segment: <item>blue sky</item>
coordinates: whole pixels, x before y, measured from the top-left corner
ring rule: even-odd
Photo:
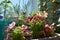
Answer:
[[[27,3],[29,1],[27,0],[20,0],[20,5],[22,9],[23,7],[23,5]],[[11,1],[14,5],[19,4],[19,0],[11,0]],[[0,0],[0,2],[2,1],[4,0]],[[24,4],[23,3],[24,1]]]
[[[23,9],[24,11],[23,7],[26,3],[27,4],[29,5],[27,9],[27,12],[30,13],[31,13],[32,9],[35,11],[39,9],[38,8],[37,0],[25,0],[20,0],[20,9]],[[14,5],[19,4],[19,0],[11,0],[11,1]],[[33,1],[33,8],[32,5],[32,1]],[[2,1],[4,0],[0,0],[0,2]],[[29,1],[29,2],[28,3],[28,1]]]
[[[24,4],[27,4],[28,0],[20,0],[20,7],[23,8]],[[11,1],[14,5],[19,4],[19,0],[11,0]]]

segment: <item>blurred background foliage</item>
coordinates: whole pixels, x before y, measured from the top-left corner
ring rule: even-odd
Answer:
[[[13,21],[14,19],[11,18],[16,18],[16,20],[21,21],[21,20],[24,21],[24,20],[27,16],[32,15],[37,12],[40,11],[46,10],[48,13],[49,14],[47,19],[47,23],[51,24],[52,23],[58,21],[53,19],[55,18],[53,17],[57,16],[57,11],[55,15],[55,11],[58,9],[54,10],[53,11],[53,7],[59,4],[60,4],[60,2],[58,2],[55,0],[28,0],[28,2],[25,2],[25,0],[23,0],[23,7],[22,5],[23,9],[21,9],[21,0],[18,0],[18,3],[14,4],[13,4],[12,0],[3,0],[0,2],[0,6],[1,10],[0,8],[0,14],[3,14],[4,15],[4,19],[10,19],[10,17]],[[57,19],[59,19],[58,17]]]

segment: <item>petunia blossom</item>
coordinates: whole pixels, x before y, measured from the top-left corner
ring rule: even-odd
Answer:
[[[50,33],[50,29],[48,24],[45,24],[44,28],[44,32],[47,34]]]
[[[45,11],[43,11],[45,17],[47,18],[48,17],[48,13]]]

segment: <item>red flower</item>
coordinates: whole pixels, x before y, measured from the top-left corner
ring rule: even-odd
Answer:
[[[27,18],[31,20],[33,17],[34,16],[30,16]]]
[[[6,32],[9,32],[10,30],[9,26],[8,25],[5,29]]]
[[[44,21],[45,21],[45,19],[41,17],[39,17],[39,20]]]
[[[25,22],[29,23],[32,19],[34,17],[30,16],[29,17],[25,19]]]
[[[21,28],[24,35],[25,36],[29,36],[30,35],[30,31],[29,31],[27,26],[26,25],[22,25],[22,27]]]
[[[30,19],[26,19],[25,22],[29,23],[30,21]]]
[[[45,19],[39,14],[34,14],[36,15],[32,18],[35,20],[40,20],[45,22]]]
[[[50,33],[50,29],[48,24],[47,23],[44,27],[44,31],[46,34]]]
[[[44,19],[40,13],[35,14],[34,16],[30,16],[27,18],[26,18],[25,22],[29,23],[30,21],[35,22],[38,20],[40,20],[44,22],[45,22],[45,17]]]

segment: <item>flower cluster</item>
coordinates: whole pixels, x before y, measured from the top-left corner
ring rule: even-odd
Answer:
[[[33,16],[30,16],[26,18],[25,21],[26,22],[28,23],[32,20]]]
[[[12,24],[8,24],[10,25],[5,28],[6,34],[6,40],[7,40],[10,34],[8,32],[14,27],[16,23],[14,22],[10,23]]]
[[[8,24],[10,25],[5,28],[6,32],[10,31],[15,25],[17,23],[13,22],[10,24]]]
[[[26,22],[30,25],[32,33],[32,35],[35,39],[35,37],[38,38],[40,37],[40,32],[43,31],[44,24],[46,23],[46,18],[48,15],[45,11],[43,12],[37,13],[32,16],[27,17],[25,21]]]
[[[25,22],[29,23],[29,22],[33,21],[31,22],[37,22],[35,21],[40,20],[44,22],[45,22],[45,18],[43,18],[43,16],[46,17],[48,16],[48,13],[44,11],[43,11],[42,15],[41,13],[37,13],[33,16],[30,16],[26,18]]]
[[[32,26],[31,29],[33,36],[34,37],[39,37],[42,30],[43,32],[44,30],[44,33],[49,35],[54,33],[55,32],[53,31],[57,29],[55,27],[48,24],[46,24],[46,18],[48,17],[48,13],[46,11],[42,11],[44,12],[37,13],[32,16],[27,17],[25,21],[25,22],[29,23],[30,26]]]
[[[48,13],[45,11],[43,11],[44,15],[44,17],[48,17]]]
[[[29,36],[30,35],[30,31],[28,30],[28,26],[24,25],[22,25],[21,29],[24,35],[25,36]]]
[[[48,24],[47,23],[44,27],[44,32],[48,34],[49,32],[50,34],[50,28]]]
[[[46,18],[48,17],[48,13],[46,11],[43,11],[44,12],[36,13],[36,14],[34,14],[33,16],[29,16],[25,19],[25,21],[27,23],[27,25],[24,24],[25,25],[19,26],[19,28],[17,27],[14,29],[13,34],[15,34],[16,33],[17,34],[17,39],[19,34],[21,37],[23,36],[26,37],[26,36],[32,36],[32,38],[40,38],[42,34],[45,37],[45,36],[51,36],[54,35],[55,32],[54,32],[57,29],[54,27],[54,25],[50,25],[46,23]],[[6,29],[8,30],[12,29],[15,26],[16,23],[14,22],[11,23]],[[16,35],[13,35],[13,37],[16,36]],[[27,26],[27,25],[29,25]],[[21,35],[21,34],[23,34]],[[15,39],[14,39],[15,40]]]
[[[53,35],[55,30],[56,30],[56,27],[52,25],[48,26],[50,25],[46,24],[45,25],[43,29],[45,33],[46,34],[51,36],[53,32]]]

